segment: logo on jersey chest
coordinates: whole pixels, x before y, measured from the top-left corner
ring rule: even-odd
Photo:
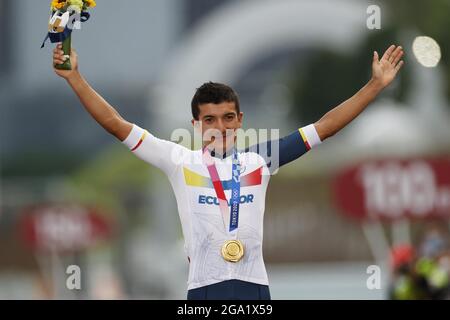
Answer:
[[[199,204],[214,205],[219,205],[219,201],[218,201],[217,197],[203,195],[199,195],[198,202]],[[253,194],[250,194],[246,195],[241,195],[239,200],[240,204],[253,203],[254,197],[254,195]],[[231,201],[227,201],[229,207],[231,205],[230,202]]]

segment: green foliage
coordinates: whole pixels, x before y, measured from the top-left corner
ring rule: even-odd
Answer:
[[[347,54],[341,54],[334,51],[319,49],[312,51],[309,58],[304,62],[295,64],[294,76],[290,85],[293,90],[293,105],[296,106],[295,113],[302,123],[309,123],[314,122],[331,109],[352,96],[358,90],[367,83],[371,76],[373,51],[377,50],[381,55],[388,46],[394,43],[399,43],[395,29],[385,29],[381,31],[375,31],[368,36],[359,47]],[[394,95],[394,99],[401,100],[405,97],[409,84],[408,78],[403,75],[399,79],[399,89],[389,93]],[[405,74],[405,67],[401,72]]]
[[[345,54],[323,49],[314,49],[310,51],[307,58],[302,57],[293,67],[292,77],[289,84],[293,91],[292,105],[296,106],[293,114],[303,123],[315,122],[325,113],[350,97],[370,79],[373,51],[377,50],[380,55],[392,44],[399,44],[404,47],[406,55],[403,59],[406,63],[401,72],[395,86],[383,93],[391,96],[396,101],[404,102],[411,88],[411,63],[417,63],[411,52],[412,43],[403,43],[403,32],[413,32],[433,37],[441,46],[442,54],[441,66],[446,70],[447,96],[450,102],[450,2],[445,0],[428,1],[416,0],[401,0],[397,1],[386,1],[383,9],[390,12],[382,17],[391,17],[390,21],[382,20],[382,30],[370,30],[360,46],[353,48]]]
[[[74,187],[74,197],[79,201],[86,203],[93,203],[102,205],[116,211],[123,206],[124,199],[130,195],[141,192],[147,188],[152,175],[157,170],[152,168],[147,164],[133,155],[122,147],[113,147],[105,150],[82,166],[76,171],[72,175],[70,179]]]
[[[442,56],[441,65],[445,69],[447,89],[446,95],[450,101],[450,1],[446,0],[435,0],[431,1],[415,0],[397,0],[395,1],[386,1],[387,8],[395,14],[391,15],[396,18],[392,23],[397,30],[407,30],[420,33],[420,35],[424,35],[432,37],[438,42],[441,47]]]
[[[34,150],[27,150],[21,153],[16,154],[12,157],[2,158],[1,171],[0,175],[4,178],[25,177],[40,177],[64,175],[71,173],[82,163],[82,156],[71,153],[70,154],[53,150],[43,149],[38,149]]]

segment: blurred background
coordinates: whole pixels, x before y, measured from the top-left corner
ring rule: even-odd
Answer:
[[[72,38],[80,59],[80,70],[94,88],[116,108],[124,118],[148,129],[158,137],[169,140],[175,128],[191,129],[190,101],[196,88],[206,81],[225,82],[237,90],[245,116],[245,128],[279,128],[282,136],[311,123],[359,90],[370,79],[372,51],[382,52],[393,43],[404,46],[406,63],[398,78],[356,121],[301,159],[284,167],[271,181],[266,199],[264,253],[273,299],[448,299],[450,257],[448,240],[450,209],[450,6],[449,0],[346,1],[306,0],[140,0],[130,1],[98,0],[91,19]],[[185,299],[188,268],[174,195],[164,174],[140,161],[90,118],[66,83],[54,75],[51,64],[52,45],[39,49],[47,28],[50,0],[0,0],[0,299]],[[417,62],[411,50],[414,37],[427,35],[440,44],[443,58],[435,68],[425,68]],[[68,290],[69,265],[79,265],[81,272],[81,290]],[[367,25],[369,4],[380,7],[381,29],[370,29]]]

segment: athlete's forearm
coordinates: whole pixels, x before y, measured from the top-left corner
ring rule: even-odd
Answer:
[[[107,131],[122,141],[126,138],[131,131],[133,125],[124,120],[116,110],[91,87],[79,72],[74,72],[72,76],[66,80],[68,83],[79,98],[84,107],[99,124]]]
[[[382,86],[372,79],[368,83],[353,96],[347,100],[324,115],[319,121],[314,124],[321,140],[322,141],[334,135],[348,124],[360,114],[376,97],[382,91]]]

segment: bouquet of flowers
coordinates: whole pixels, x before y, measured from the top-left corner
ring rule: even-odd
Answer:
[[[90,15],[87,11],[88,9],[96,6],[95,0],[52,0],[51,5],[51,14],[49,22],[48,33],[41,47],[43,48],[48,38],[53,43],[62,43],[64,55],[68,58],[64,64],[59,65],[55,65],[55,68],[65,70],[71,70],[70,54],[71,50],[71,34],[74,29],[80,29],[80,22],[85,22],[89,19]]]

